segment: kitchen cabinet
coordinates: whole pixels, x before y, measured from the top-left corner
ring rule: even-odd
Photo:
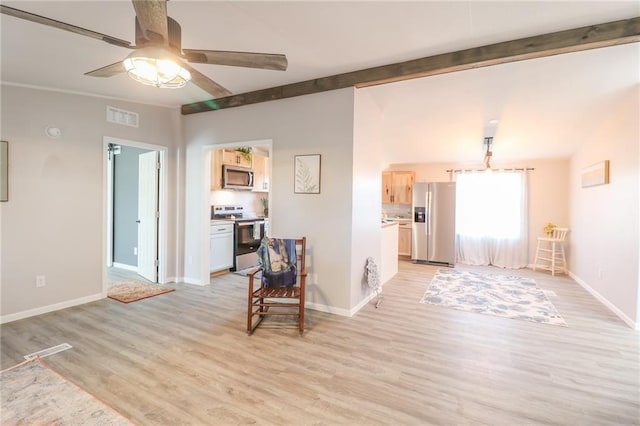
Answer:
[[[253,192],[268,192],[269,190],[268,157],[257,154],[253,154],[253,163],[254,181],[254,185]]]
[[[399,223],[398,236],[398,256],[411,256],[412,227],[412,223]]]
[[[382,204],[412,204],[412,196],[413,186],[415,179],[415,172],[411,171],[390,171],[382,173]]]
[[[218,151],[221,158],[220,165],[232,165],[241,167],[252,168],[253,166],[253,156],[251,153],[247,154],[233,149],[223,149]]]
[[[248,168],[252,168],[254,155],[252,153],[248,156],[241,152],[231,149],[221,149],[212,151],[211,156],[211,190],[218,190],[222,189],[222,165],[230,165]]]
[[[231,268],[234,264],[233,252],[234,246],[234,237],[233,232],[234,228],[234,224],[229,222],[230,223],[211,223],[210,228],[210,272],[215,272]]]

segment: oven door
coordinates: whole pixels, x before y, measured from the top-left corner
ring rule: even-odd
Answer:
[[[264,221],[236,221],[235,226],[236,230],[235,234],[236,248],[236,256],[256,252],[264,235]]]

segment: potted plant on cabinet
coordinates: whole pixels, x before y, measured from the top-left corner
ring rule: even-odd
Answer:
[[[268,198],[264,197],[260,199],[263,208],[264,216],[267,217],[268,217]]]
[[[251,147],[239,147],[241,148],[237,148],[236,151],[240,152],[246,160],[250,161],[252,157],[252,151]]]

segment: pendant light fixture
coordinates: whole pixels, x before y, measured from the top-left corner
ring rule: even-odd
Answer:
[[[492,155],[492,145],[493,137],[485,137],[484,140],[483,144],[485,145],[485,154],[484,158],[485,170],[489,172],[491,171],[491,166],[490,162]]]

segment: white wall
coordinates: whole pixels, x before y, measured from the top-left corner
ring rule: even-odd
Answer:
[[[0,203],[2,227],[1,244],[1,321],[6,321],[102,297],[104,253],[103,222],[105,215],[103,169],[103,135],[171,147],[168,162],[169,199],[176,199],[176,149],[174,143],[176,124],[179,119],[177,110],[128,103],[120,101],[2,85],[1,139],[9,141],[9,202]],[[140,127],[136,128],[106,123],[106,105],[113,106],[140,113]],[[171,210],[168,218],[169,231],[168,276],[175,275],[175,211]],[[48,139],[43,130],[48,126],[58,127],[63,131],[60,139]],[[46,275],[46,287],[35,288],[35,275]]]
[[[270,139],[273,143],[270,189],[271,204],[270,213],[272,235],[282,237],[306,236],[308,240],[308,269],[317,282],[308,286],[307,302],[313,307],[348,315],[350,307],[350,275],[353,162],[353,88],[186,116],[184,120],[187,155],[186,193],[185,278],[197,282],[207,278],[206,259],[201,251],[206,242],[207,207],[209,199],[209,185],[202,173],[207,166],[203,147],[219,144]],[[294,194],[294,156],[301,154],[321,154],[321,194]]]
[[[621,88],[618,94],[605,105],[593,106],[601,111],[601,121],[585,124],[590,126],[590,137],[571,159],[571,247],[572,255],[569,260],[570,268],[575,278],[628,323],[637,327],[640,323],[639,308],[639,244],[640,236],[639,221],[639,152],[640,134],[639,125],[640,109],[639,105],[640,91],[637,84],[631,87]],[[581,187],[581,169],[603,160],[610,160],[610,184],[586,188]],[[619,60],[615,67],[619,73],[637,73],[640,68],[639,54]]]
[[[380,124],[383,118],[380,110],[371,97],[367,90],[356,90],[354,102],[353,173],[351,260],[351,308],[355,307],[366,301],[371,292],[364,274],[367,257],[373,257],[380,269],[382,263],[381,244],[381,191],[382,143],[380,137]]]
[[[537,238],[543,234],[542,230],[546,223],[551,222],[561,226],[570,226],[569,201],[569,159],[541,159],[515,163],[496,163],[492,165],[496,168],[529,167],[536,169],[529,172],[528,184],[529,194],[529,263],[533,264],[535,253]],[[450,175],[445,171],[450,169],[481,168],[480,164],[393,164],[387,169],[392,170],[411,170],[416,172],[416,182],[436,182],[449,181]]]

